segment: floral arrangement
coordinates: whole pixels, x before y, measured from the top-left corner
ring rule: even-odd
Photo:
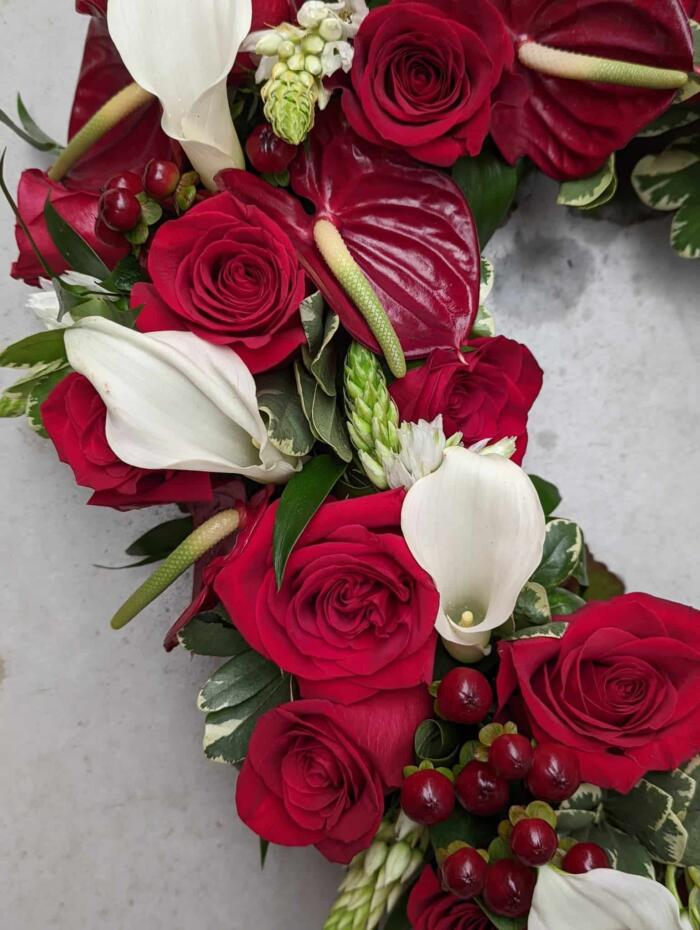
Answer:
[[[11,273],[35,287],[28,300],[40,330],[1,352],[0,364],[23,373],[0,397],[0,416],[27,418],[92,494],[90,504],[122,510],[170,502],[181,511],[129,547],[139,564],[161,563],[112,617],[120,630],[193,565],[194,597],[165,637],[165,646],[223,659],[199,695],[207,757],[237,767],[237,814],[260,838],[263,863],[268,845],[309,846],[348,868],[324,930],[584,930],[700,929],[700,614],[691,608],[635,592],[592,555],[577,524],[555,514],[562,500],[554,485],[523,470],[529,413],[543,376],[529,348],[499,334],[486,306],[494,270],[481,251],[512,208],[525,175],[537,169],[561,182],[559,203],[578,210],[673,211],[671,243],[683,258],[700,258],[700,80],[694,68],[700,10],[695,0],[305,0],[77,0],[78,11],[92,16],[65,148],[42,132],[19,98],[18,119],[0,118],[54,162],[23,173],[16,201],[0,179],[16,217],[19,255]]]

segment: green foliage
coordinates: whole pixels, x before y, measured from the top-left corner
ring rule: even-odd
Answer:
[[[558,204],[585,210],[591,210],[603,205],[611,200],[616,193],[618,184],[615,161],[615,154],[613,153],[598,171],[588,177],[562,182],[557,199]]]
[[[509,166],[493,148],[485,148],[479,156],[473,158],[467,157],[460,158],[455,164],[452,170],[452,177],[463,192],[468,202],[477,227],[480,246],[484,247],[498,227],[503,223],[512,207],[522,173],[522,162],[515,166]]]
[[[189,651],[198,655],[225,657],[233,657],[248,651],[249,647],[241,635],[234,627],[230,619],[223,608],[220,605],[217,609],[203,612],[195,616],[178,634],[178,642]]]
[[[89,275],[99,280],[109,277],[109,270],[102,260],[92,248],[58,213],[48,199],[44,208],[44,217],[48,231],[54,244],[70,268],[78,272]]]
[[[64,341],[64,331],[59,329],[36,333],[13,344],[0,353],[0,367],[17,368],[28,368],[41,364],[52,363],[58,361],[67,362]]]
[[[456,726],[443,720],[429,719],[424,721],[418,726],[414,738],[414,749],[416,757],[421,761],[431,761],[437,766],[449,766],[456,756],[460,745],[460,738]]]
[[[128,546],[126,554],[133,557],[139,558],[139,561],[123,567],[127,568],[144,566],[164,559],[169,555],[189,536],[193,529],[192,517],[183,517],[169,520],[149,530]]]
[[[536,490],[546,518],[549,518],[553,512],[560,504],[562,500],[561,494],[555,485],[536,475],[528,475]]]
[[[62,147],[44,132],[40,128],[31,116],[23,102],[21,97],[18,93],[16,102],[18,117],[22,126],[17,125],[10,116],[0,109],[0,122],[12,130],[17,136],[37,150],[54,155],[58,155],[63,151]]]
[[[430,841],[435,851],[446,848],[454,841],[461,841],[477,848],[487,848],[491,840],[497,834],[497,822],[493,820],[475,816],[460,807],[446,820],[429,828]]]
[[[307,455],[313,447],[315,439],[305,415],[296,387],[295,379],[290,369],[279,369],[261,374],[256,377],[258,406],[261,414],[266,423],[268,435],[272,444],[282,453],[290,456],[299,457]]]
[[[346,464],[329,455],[321,455],[310,460],[299,473],[295,474],[285,487],[276,515],[273,536],[273,561],[278,588],[281,587],[288,558],[304,530],[342,475],[346,469]]]
[[[574,522],[560,518],[556,518],[547,524],[545,540],[542,559],[538,568],[533,575],[531,580],[549,588],[558,586],[572,575],[579,562],[583,548],[583,538],[580,528]]]

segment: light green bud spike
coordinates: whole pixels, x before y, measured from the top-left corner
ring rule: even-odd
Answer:
[[[200,526],[183,541],[165,560],[159,567],[128,599],[115,614],[111,622],[113,629],[121,629],[132,619],[169,587],[175,580],[208,551],[240,527],[241,517],[237,509],[230,509],[218,513]]]
[[[287,68],[283,71],[278,70],[262,88],[261,95],[264,102],[264,113],[274,132],[278,137],[291,144],[297,145],[302,143],[314,125],[316,103],[318,95],[318,90],[314,77],[304,70],[304,57],[294,55],[287,64],[299,65],[298,71]]]
[[[316,244],[324,259],[338,281],[365,319],[383,352],[390,370],[395,377],[400,378],[406,375],[406,363],[401,344],[394,328],[372,285],[347,248],[338,229],[327,220],[318,220],[314,227],[314,236]]]
[[[388,486],[383,465],[384,455],[399,451],[399,412],[389,393],[383,371],[376,355],[358,343],[353,342],[347,353],[344,372],[345,404],[349,434],[365,472],[377,488],[385,490]]]

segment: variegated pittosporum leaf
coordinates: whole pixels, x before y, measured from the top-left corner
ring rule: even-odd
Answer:
[[[563,182],[560,187],[557,203],[563,205],[585,210],[591,210],[603,205],[611,200],[617,191],[618,183],[614,152],[599,170],[590,176]]]

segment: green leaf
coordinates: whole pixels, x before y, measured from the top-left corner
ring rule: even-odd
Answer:
[[[540,565],[533,575],[531,580],[541,584],[548,589],[558,586],[572,574],[579,560],[583,545],[583,540],[580,528],[573,521],[557,518],[547,524],[542,559]]]
[[[269,438],[273,445],[284,454],[296,457],[306,456],[313,446],[315,439],[305,415],[297,389],[294,377],[290,369],[282,369],[259,375],[256,380],[258,405],[266,424]]]
[[[199,710],[212,712],[235,707],[246,702],[280,677],[280,671],[275,665],[254,651],[249,650],[236,656],[217,670],[201,690],[198,697]]]
[[[605,564],[594,559],[589,550],[588,557],[588,586],[584,593],[585,602],[606,601],[625,593],[625,585],[621,578],[611,571]]]
[[[572,614],[582,607],[586,605],[586,601],[581,597],[563,588],[556,588],[549,592],[549,600],[552,616],[566,616]]]
[[[536,475],[528,475],[535,488],[547,519],[560,504],[562,500],[561,494],[555,485]]]
[[[434,850],[445,848],[455,841],[462,841],[477,848],[486,848],[496,833],[496,825],[495,821],[481,817],[476,817],[459,807],[447,820],[430,827],[430,840]]]
[[[527,627],[509,634],[500,638],[509,641],[514,641],[536,637],[561,638],[566,631],[568,624],[564,621],[558,621],[536,626]]]
[[[288,676],[281,676],[278,671],[277,677],[241,704],[208,714],[205,721],[204,750],[206,756],[214,761],[238,765],[245,759],[252,734],[259,719],[266,712],[290,699],[290,688]]]
[[[17,136],[37,150],[57,155],[63,150],[61,146],[40,129],[27,110],[19,94],[17,100],[17,109],[19,118],[23,128],[17,125],[4,111],[0,110],[0,121],[14,132]]]
[[[671,798],[674,812],[683,820],[695,801],[700,801],[700,790],[695,779],[679,768],[668,772],[651,772],[646,774],[645,780],[668,794]]]
[[[163,208],[159,203],[145,194],[140,194],[138,198],[141,205],[141,220],[148,226],[154,225],[161,220],[163,213]]]
[[[129,254],[118,263],[112,271],[102,282],[103,287],[110,292],[118,292],[129,295],[135,284],[149,280],[138,259],[133,254]]]
[[[415,754],[420,761],[429,760],[437,766],[449,764],[451,760],[455,757],[460,745],[460,738],[456,727],[446,721],[435,719],[429,719],[422,722],[417,728],[414,738],[414,748]]]
[[[27,420],[30,427],[44,438],[48,438],[48,434],[45,429],[41,413],[41,407],[53,389],[70,371],[69,365],[65,365],[35,381],[29,396],[26,410]]]
[[[344,410],[335,397],[329,397],[321,388],[315,378],[307,374],[298,363],[295,363],[295,372],[299,394],[305,415],[313,433],[317,439],[331,447],[344,462],[351,463],[353,456],[353,450],[347,432],[344,419]]]
[[[47,363],[59,360],[65,362],[66,356],[64,341],[65,330],[57,329],[36,333],[13,344],[0,353],[0,367],[16,368],[27,367],[32,367],[40,363]]]
[[[682,861],[688,839],[688,833],[673,810],[673,802],[671,796],[646,779],[642,779],[627,795],[621,795],[611,791],[607,793],[605,804],[606,813],[615,824],[626,832],[635,836],[649,851],[655,860],[665,863],[677,863]]]
[[[134,557],[145,556],[158,560],[166,558],[175,548],[183,542],[192,531],[193,527],[192,517],[184,517],[169,520],[151,529],[134,541],[126,550],[126,554]]]
[[[109,275],[109,270],[102,260],[92,248],[58,213],[48,199],[44,207],[44,217],[48,231],[54,244],[71,269],[94,277],[100,281]]]
[[[66,374],[70,371],[67,365],[63,360],[59,359],[52,362],[38,364],[29,369],[24,376],[12,385],[4,390],[0,397],[0,417],[14,417],[26,414],[29,401],[33,391],[40,381],[57,371],[61,370]]]
[[[307,369],[315,379],[319,387],[330,397],[334,397],[337,392],[336,383],[337,355],[333,338],[338,330],[340,324],[339,317],[334,313],[328,313],[326,317],[322,339],[318,352],[314,356],[306,347],[302,346],[302,358]]]
[[[76,322],[89,317],[101,317],[122,325],[133,327],[137,313],[128,307],[125,309],[121,307],[119,302],[102,296],[93,295],[73,305],[70,309],[71,318]]]
[[[411,930],[411,925],[407,913],[407,905],[411,889],[409,888],[402,896],[389,914],[386,921],[383,926],[382,930]],[[414,882],[418,877],[420,872],[414,878]]]
[[[178,634],[178,642],[190,652],[201,655],[224,657],[233,657],[246,652],[250,648],[242,636],[234,627],[230,619],[222,609],[203,612],[195,616]]]
[[[694,259],[700,258],[700,189],[697,198],[683,205],[676,213],[672,221],[671,230],[671,245],[681,258]],[[697,180],[700,184],[700,173]]]
[[[324,331],[324,316],[325,306],[321,293],[316,291],[304,299],[300,305],[299,311],[303,329],[305,333],[310,354],[315,358],[318,354],[323,343]]]
[[[480,263],[480,284],[479,303],[482,304],[487,300],[493,288],[494,280],[494,269],[493,265],[489,260],[482,256]]]
[[[307,525],[328,496],[339,479],[345,471],[346,465],[328,454],[312,458],[299,473],[295,474],[285,487],[276,515],[273,536],[273,559],[278,589],[281,587],[288,558]]]
[[[603,801],[603,792],[598,786],[583,782],[571,797],[560,804],[560,810],[571,809],[589,811],[595,811]]]
[[[484,338],[490,338],[494,336],[496,332],[495,323],[493,316],[485,306],[481,305],[478,309],[477,315],[469,335],[469,339]]]
[[[529,624],[537,626],[548,623],[551,617],[551,611],[547,591],[542,585],[534,582],[527,582],[518,596],[514,612],[517,620],[523,620]]]
[[[663,113],[638,134],[638,137],[644,138],[655,137],[690,124],[700,119],[700,113],[697,112],[687,107],[675,105],[671,107]]]
[[[632,171],[631,180],[639,197],[646,205],[658,210],[669,211],[677,209],[700,192],[700,136],[675,140],[659,154],[644,156]]]
[[[613,197],[617,189],[617,177],[615,163],[615,154],[613,153],[599,170],[590,176],[561,183],[557,200],[557,204],[584,209],[593,209],[606,203]]]
[[[480,155],[474,158],[460,158],[452,168],[452,177],[465,195],[476,223],[480,244],[482,249],[505,219],[513,204],[521,173],[518,168],[507,165],[494,150],[484,149]]]
[[[265,868],[266,860],[269,852],[270,842],[260,837],[259,842],[260,864],[261,870]]]

